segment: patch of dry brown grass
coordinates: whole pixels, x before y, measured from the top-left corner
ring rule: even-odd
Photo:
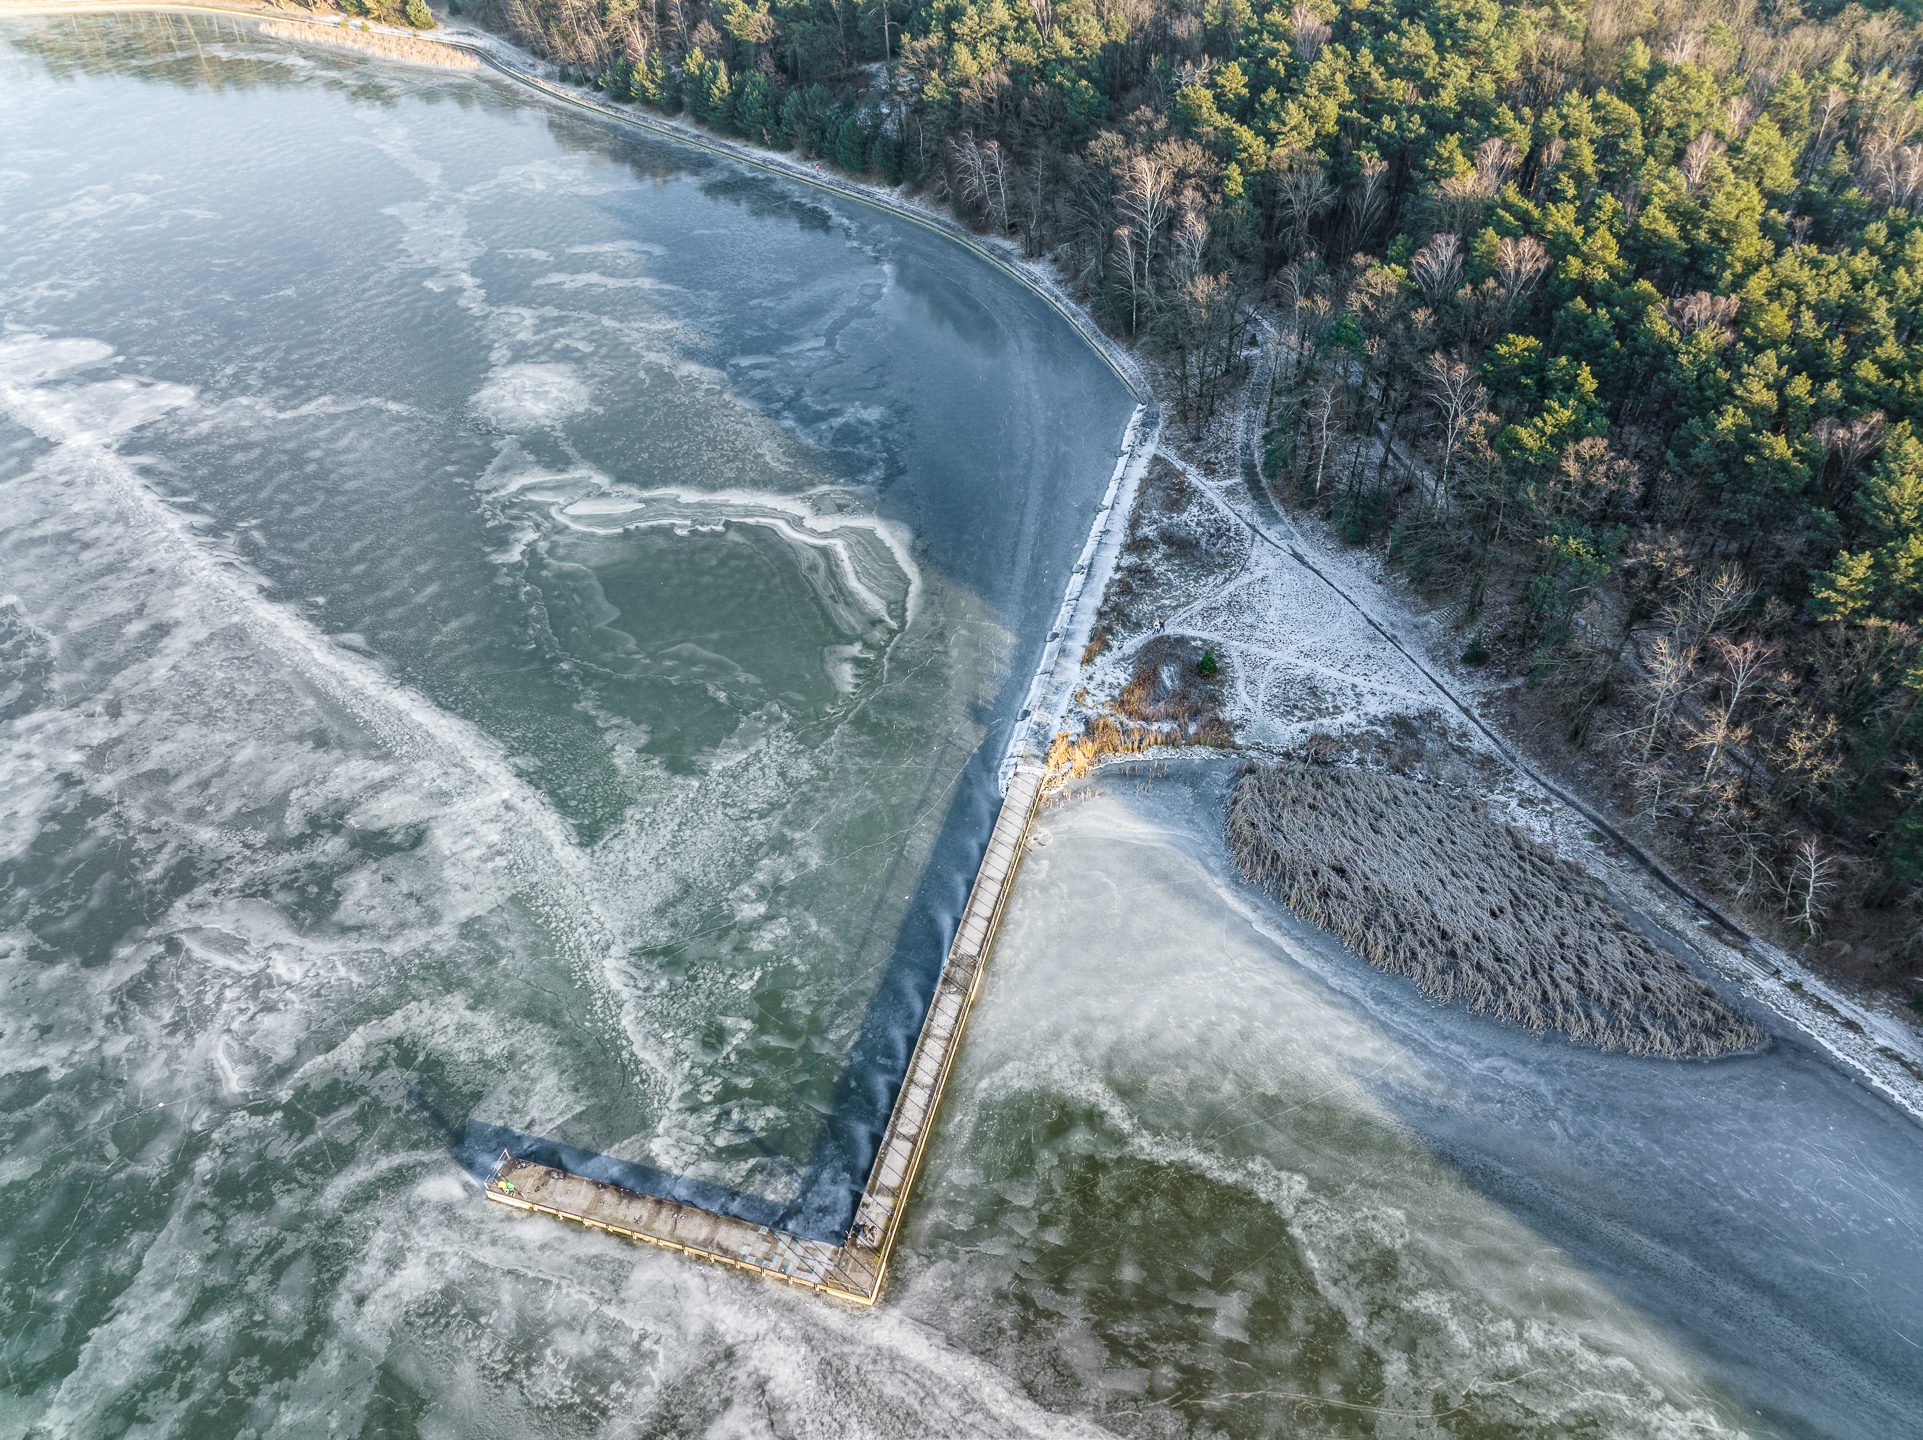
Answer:
[[[1540,1032],[1553,1028],[1592,1045],[1646,1055],[1706,1057],[1754,1048],[1763,1034],[1679,959],[1639,932],[1590,876],[1521,832],[1491,819],[1474,797],[1390,775],[1347,768],[1294,764],[1253,770],[1236,783],[1225,828],[1231,854],[1244,874],[1382,969],[1411,978],[1436,1003],[1464,1002],[1470,1010]]]
[[[1177,637],[1159,637],[1142,646],[1130,679],[1106,711],[1093,717],[1079,735],[1057,735],[1048,760],[1051,775],[1079,777],[1104,756],[1136,754],[1159,746],[1204,745],[1226,749],[1234,745],[1233,727],[1218,713],[1227,667],[1221,661],[1214,675],[1203,676],[1197,668],[1204,648],[1195,641]]]

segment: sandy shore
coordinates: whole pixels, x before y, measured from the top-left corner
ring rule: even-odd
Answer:
[[[369,52],[391,60],[456,69],[478,69],[483,61],[471,52],[435,40],[343,25],[328,26],[270,21],[259,25],[260,33],[269,37],[341,50]]]

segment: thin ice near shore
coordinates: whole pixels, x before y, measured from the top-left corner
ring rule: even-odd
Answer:
[[[1683,963],[1643,935],[1585,872],[1519,831],[1490,819],[1474,796],[1357,769],[1298,764],[1257,769],[1239,780],[1229,799],[1226,842],[1246,878],[1271,890],[1300,914],[1337,935],[1378,968],[1414,979],[1425,995],[1540,1032],[1555,1029],[1585,1043],[1640,1055],[1705,1058],[1756,1048],[1764,1035]]]

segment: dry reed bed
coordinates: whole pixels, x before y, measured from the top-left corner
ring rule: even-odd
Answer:
[[[1383,970],[1410,977],[1436,1003],[1465,1002],[1468,1009],[1540,1032],[1554,1028],[1591,1045],[1645,1055],[1707,1057],[1755,1048],[1764,1035],[1682,962],[1635,929],[1590,876],[1519,831],[1490,818],[1477,799],[1397,777],[1352,769],[1296,764],[1258,769],[1241,778],[1231,795],[1226,831],[1231,854],[1243,873]]]
[[[364,53],[370,51],[395,59],[449,68],[478,68],[481,61],[471,53],[437,41],[344,27],[266,22],[259,26],[261,33],[272,37],[320,45],[328,48]]]

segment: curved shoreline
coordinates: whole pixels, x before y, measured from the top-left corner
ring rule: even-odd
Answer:
[[[941,234],[1018,281],[1060,314],[1103,359],[1141,406],[1150,402],[1148,383],[1125,350],[1104,334],[1084,310],[1045,279],[1000,255],[960,224],[832,175],[781,159],[784,152],[769,151],[641,113],[631,112],[570,91],[505,63],[477,33],[465,30],[446,34],[364,25],[361,33],[427,41],[472,55],[486,67],[560,104],[861,203]],[[35,4],[28,0],[0,0],[0,16],[142,12],[226,15],[335,32],[346,27],[346,17],[337,23],[277,8],[144,0]],[[380,58],[402,59],[368,46],[366,53]]]
[[[465,30],[446,35],[363,25],[356,32],[445,46],[548,99],[583,112],[865,205],[938,234],[1015,280],[1060,315],[1105,362],[1137,402],[1118,442],[1117,465],[1065,588],[1064,597],[997,772],[1004,792],[1017,767],[1041,764],[1054,728],[1059,728],[1080,667],[1061,675],[1061,656],[1081,654],[1119,551],[1114,522],[1130,512],[1136,487],[1160,439],[1161,417],[1147,381],[1127,351],[1103,332],[1086,311],[1041,274],[1002,255],[959,223],[834,175],[783,158],[785,153],[761,149],[645,114],[618,109],[515,68],[494,52],[495,46],[521,54],[496,37]],[[322,34],[347,29],[346,19],[332,22],[275,8],[195,3],[191,0],[85,0],[38,4],[28,0],[0,0],[0,15],[179,13],[235,16],[279,26],[299,24]],[[410,62],[369,44],[361,52],[373,58]]]
[[[1115,519],[1126,517],[1142,472],[1160,442],[1161,420],[1146,379],[1126,350],[1100,330],[1086,312],[1045,277],[1001,254],[966,228],[937,214],[771,152],[651,115],[626,111],[515,68],[495,52],[525,53],[492,35],[465,29],[452,35],[369,26],[366,33],[427,40],[475,56],[484,66],[556,103],[901,217],[949,239],[1022,284],[1064,318],[1103,359],[1139,403],[1119,446],[1117,469],[1075,570],[997,777],[1004,789],[1048,719],[1059,724],[1081,666],[1059,676],[1061,655],[1076,652],[1101,598],[1117,549]],[[1816,1038],[1826,1053],[1913,1119],[1923,1124],[1923,1079],[1914,1050],[1906,1056],[1870,1011],[1830,986],[1692,890],[1596,811],[1541,773],[1491,730],[1424,659],[1305,553],[1300,543],[1290,544],[1217,492],[1216,499],[1257,539],[1289,555],[1331,590],[1387,642],[1529,782],[1625,848],[1636,868],[1727,938],[1720,941],[1733,957],[1738,980],[1787,1023]],[[267,5],[197,3],[187,0],[0,1],[0,16],[135,13],[197,13],[308,26],[321,33],[346,25]],[[1258,508],[1273,503],[1252,471],[1252,439],[1245,422],[1240,439],[1244,477]],[[1839,1028],[1857,1033],[1861,1046],[1828,1034],[1818,1009],[1833,1011]],[[1879,1070],[1870,1056],[1893,1061],[1909,1075],[1909,1084]],[[369,58],[406,60],[365,47]],[[1191,479],[1214,491],[1214,483],[1190,472]],[[1278,514],[1293,536],[1295,525]]]

